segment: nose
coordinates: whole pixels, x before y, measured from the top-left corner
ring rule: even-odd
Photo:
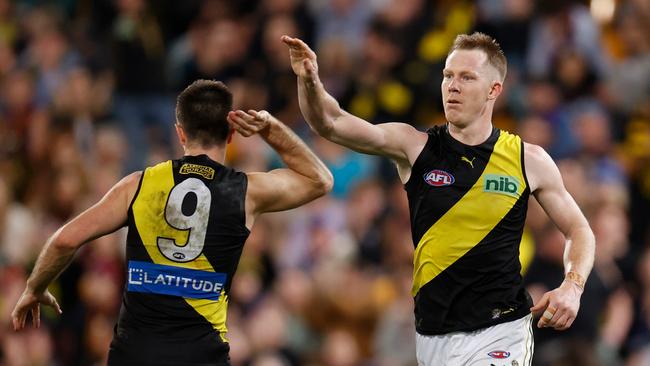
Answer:
[[[455,78],[451,78],[451,79],[449,82],[447,88],[449,93],[450,92],[455,92],[459,93],[460,91],[457,85],[456,80]]]

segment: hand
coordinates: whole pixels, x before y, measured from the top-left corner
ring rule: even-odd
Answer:
[[[227,120],[234,129],[243,136],[248,137],[258,133],[269,126],[273,117],[268,112],[263,110],[261,111],[248,110],[248,113],[241,110],[236,111],[231,111],[228,113]]]
[[[317,56],[302,40],[284,35],[281,40],[289,47],[291,63],[294,73],[299,77],[305,79],[306,81],[313,82],[318,79],[318,73]]]
[[[36,328],[40,327],[40,304],[42,304],[53,307],[59,315],[62,314],[62,310],[53,295],[46,290],[44,293],[39,294],[35,294],[28,289],[25,290],[11,313],[14,330],[16,331],[24,328],[27,315],[31,310],[33,324]]]
[[[571,326],[578,312],[580,305],[580,298],[583,290],[578,286],[570,281],[565,281],[556,289],[545,293],[539,301],[530,310],[535,313],[543,312],[537,325],[540,328],[547,327],[551,327],[557,330],[566,330]]]

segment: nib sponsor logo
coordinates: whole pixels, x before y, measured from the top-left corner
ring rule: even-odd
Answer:
[[[515,177],[492,174],[486,174],[484,178],[484,192],[497,193],[513,196],[517,196],[517,192],[519,191],[520,185],[519,181]]]

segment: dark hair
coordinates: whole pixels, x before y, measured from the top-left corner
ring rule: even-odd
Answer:
[[[499,44],[492,37],[480,32],[475,32],[470,35],[465,34],[461,34],[456,37],[449,53],[450,54],[455,50],[468,50],[477,49],[483,51],[487,56],[488,63],[494,67],[498,72],[501,78],[504,80],[507,72],[507,60]]]
[[[189,140],[198,143],[204,147],[224,144],[230,133],[230,127],[227,121],[227,114],[232,108],[232,94],[223,82],[210,80],[196,80],[178,95],[176,107],[176,119],[183,128]]]

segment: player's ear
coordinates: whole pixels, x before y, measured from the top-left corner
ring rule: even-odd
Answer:
[[[493,100],[495,99],[501,94],[503,86],[502,87],[502,82],[498,81],[494,81],[488,95],[488,100]]]
[[[176,122],[175,125],[176,132],[178,136],[181,146],[185,146],[187,142],[187,138],[184,130],[182,126],[179,122]]]

